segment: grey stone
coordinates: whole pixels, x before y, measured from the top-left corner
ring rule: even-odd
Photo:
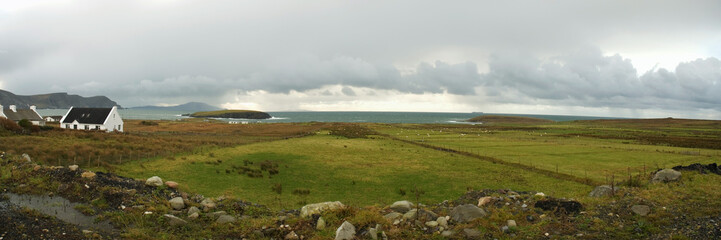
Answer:
[[[650,207],[646,205],[633,205],[631,208],[632,211],[637,214],[641,216],[647,216],[650,211]]]
[[[390,207],[393,211],[397,212],[404,213],[408,212],[413,207],[413,203],[410,202],[406,200],[402,200],[404,201],[397,201],[393,203]]]
[[[341,203],[342,202],[337,201],[333,202],[325,202],[305,205],[301,209],[300,217],[309,217],[314,214],[319,214],[323,212],[324,211],[340,209],[341,208],[345,206]]]
[[[210,198],[206,198],[202,200],[201,203],[200,203],[204,210],[207,211],[216,207],[216,203]]]
[[[368,233],[371,239],[376,240],[378,239],[378,233],[377,229],[373,228],[370,228],[368,231]]]
[[[438,217],[436,221],[438,224],[440,226],[444,228],[448,228],[448,226],[447,219],[444,217]]]
[[[287,240],[296,240],[300,239],[298,235],[293,231],[291,231],[291,232],[286,235],[285,235],[284,239]]]
[[[32,162],[32,160],[30,156],[26,153],[24,153],[21,155],[23,159],[27,162]]]
[[[191,206],[188,210],[188,215],[192,215],[194,213],[199,213],[200,211],[197,207],[193,206]]]
[[[216,221],[216,223],[221,224],[227,223],[231,223],[236,222],[236,218],[232,216],[228,215],[221,215]]]
[[[67,167],[69,168],[68,169],[72,171],[76,171],[79,167],[78,165],[71,165]]]
[[[455,231],[450,230],[446,230],[446,231],[441,232],[441,236],[446,237],[447,237],[447,238],[452,236],[455,235]]]
[[[389,222],[400,218],[404,215],[403,214],[396,212],[392,212],[385,215],[384,214],[384,218],[388,220]]]
[[[680,172],[673,169],[664,169],[655,173],[652,182],[668,182],[675,181],[679,180],[682,174]]]
[[[453,220],[457,222],[463,223],[487,216],[485,211],[472,204],[467,204],[463,205],[457,206],[453,208],[450,215]]]
[[[186,221],[175,216],[170,214],[164,214],[164,217],[168,220],[168,224],[172,226],[178,226],[187,224],[187,222]]]
[[[612,189],[610,185],[600,185],[602,186],[597,186],[594,190],[589,193],[589,196],[592,197],[600,197],[611,196],[613,192],[613,190],[618,190],[618,188],[616,188]]]
[[[417,212],[418,213],[417,209],[413,209],[409,211],[408,211],[404,214],[403,215],[403,219],[405,220],[414,219],[418,216]]]
[[[153,177],[148,178],[145,183],[145,184],[149,186],[153,186],[158,187],[163,185],[164,184],[161,178],[157,176],[153,176]]]
[[[434,228],[438,226],[440,224],[436,221],[427,221],[429,222],[425,222],[425,224],[427,227]]]
[[[509,226],[502,226],[501,229],[501,231],[505,233],[509,231]]]
[[[510,227],[517,227],[517,224],[515,220],[507,220],[507,225]]]
[[[479,239],[481,234],[482,233],[478,230],[476,229],[467,228],[463,229],[463,231],[464,236],[468,239]]]
[[[324,217],[319,217],[316,224],[316,229],[318,230],[322,230],[326,227],[326,223],[324,219],[322,218]]]
[[[195,212],[191,214],[188,216],[188,220],[189,219],[193,220],[198,218],[199,216],[199,212]]]
[[[356,233],[355,228],[352,224],[346,221],[344,221],[342,225],[336,230],[336,235],[335,240],[349,240],[354,239]]]
[[[431,211],[428,211],[423,209],[419,209],[417,213],[419,219],[430,220],[434,220],[439,217],[438,216],[437,214]]]
[[[227,212],[223,211],[215,211],[217,212],[208,213],[207,215],[212,218],[217,218],[223,215],[227,215]]]
[[[170,200],[169,201],[169,202],[172,208],[178,210],[185,208],[185,205],[183,200],[182,197],[176,197]]]

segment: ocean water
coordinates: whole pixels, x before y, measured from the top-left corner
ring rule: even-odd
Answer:
[[[466,120],[481,115],[499,115],[543,118],[558,121],[589,120],[598,119],[612,119],[607,117],[556,115],[509,114],[499,113],[449,113],[427,112],[267,112],[273,117],[270,119],[259,120],[237,119],[221,119],[229,121],[259,122],[263,123],[286,122],[362,122],[389,123],[448,123],[469,124]],[[126,119],[161,120],[175,120],[185,118],[182,114],[189,113],[182,111],[150,110],[120,109],[119,111],[122,117]],[[59,115],[64,115],[68,109],[39,109],[38,111],[42,116]]]

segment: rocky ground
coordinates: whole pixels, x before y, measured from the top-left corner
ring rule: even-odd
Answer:
[[[636,238],[657,239],[679,238],[684,239],[721,239],[721,215],[718,209],[718,199],[707,199],[693,194],[715,195],[683,189],[695,189],[692,184],[701,184],[709,176],[699,175],[686,181],[679,181],[683,173],[670,169],[658,172],[649,179],[660,183],[650,184],[644,188],[621,186],[599,186],[584,199],[561,199],[538,192],[519,192],[506,189],[470,191],[454,200],[424,205],[402,200],[386,206],[350,207],[338,202],[310,204],[298,210],[275,212],[261,205],[224,197],[212,198],[176,191],[177,183],[154,177],[138,180],[106,173],[85,171],[74,166],[63,167],[41,166],[21,158],[3,161],[1,180],[3,190],[21,194],[53,194],[88,205],[86,211],[100,219],[107,219],[117,228],[118,232],[105,232],[82,229],[30,210],[11,206],[0,201],[0,239],[139,239],[166,238],[175,239],[198,238],[231,239],[489,239],[497,238],[562,239]],[[701,165],[691,169],[679,168],[685,174],[715,173],[719,169]],[[669,191],[678,195],[666,201],[652,197],[660,191]]]

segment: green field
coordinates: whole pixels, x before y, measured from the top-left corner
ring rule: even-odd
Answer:
[[[280,198],[285,207],[300,207],[304,202],[339,201],[353,205],[389,204],[400,199],[415,199],[414,189],[422,190],[419,199],[423,202],[439,202],[461,194],[468,189],[513,189],[519,191],[542,191],[559,196],[573,196],[590,191],[591,187],[578,183],[559,180],[540,174],[490,163],[474,158],[429,149],[380,137],[351,139],[329,135],[323,132],[315,136],[217,149],[201,155],[189,155],[173,159],[166,158],[153,160],[138,167],[138,163],[128,163],[118,168],[118,173],[138,178],[145,178],[155,175],[182,183],[184,189],[211,196],[228,195],[256,202],[278,204],[277,194],[271,191],[272,184],[280,183],[283,189]],[[230,170],[244,165],[244,160],[253,162],[252,167],[267,159],[279,164],[279,174],[271,176],[265,172],[263,178],[253,178]],[[310,194],[303,196],[291,193],[297,189],[310,189]],[[405,196],[400,192],[405,191]]]

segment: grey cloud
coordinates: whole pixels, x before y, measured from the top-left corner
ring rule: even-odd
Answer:
[[[347,87],[343,87],[342,90],[341,90],[344,95],[349,96],[356,96],[355,90],[354,92],[353,89],[350,88],[346,86]]]

